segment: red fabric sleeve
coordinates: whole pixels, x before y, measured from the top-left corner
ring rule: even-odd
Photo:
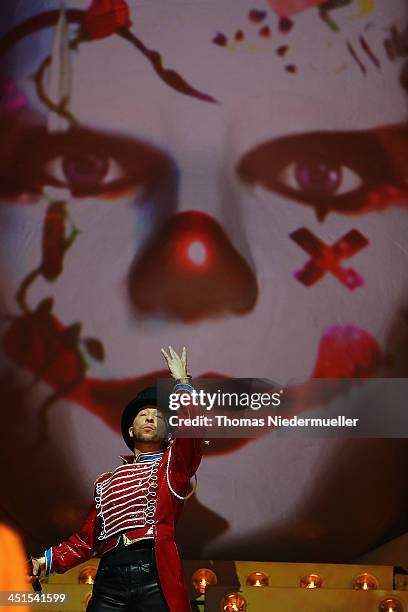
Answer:
[[[47,552],[51,551],[50,573],[62,573],[91,558],[94,554],[97,542],[98,524],[96,504],[94,500],[89,509],[84,522],[80,530],[70,536],[67,540],[56,546],[51,547]]]
[[[193,438],[177,437],[176,431],[176,438],[173,443],[172,454],[172,462],[177,472],[186,474],[190,478],[194,475],[198,468],[202,458],[202,437]],[[194,405],[192,402],[186,406],[181,405],[177,412],[178,418],[193,418],[202,414],[202,410],[200,406]],[[177,392],[178,395],[189,394],[186,390]],[[178,426],[178,432],[183,431],[183,427]]]
[[[172,452],[172,462],[177,472],[184,473],[190,478],[194,475],[198,468],[202,458],[202,439],[180,438],[176,438],[173,443]]]

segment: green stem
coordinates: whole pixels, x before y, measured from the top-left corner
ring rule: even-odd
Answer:
[[[43,61],[32,77],[34,81],[37,95],[41,102],[51,111],[66,119],[72,128],[79,125],[78,121],[75,117],[67,108],[69,101],[69,96],[64,97],[58,104],[52,101],[47,95],[44,86],[44,78],[46,69],[50,66],[52,59],[50,54]],[[76,38],[69,43],[69,49],[73,50],[77,50],[80,43],[86,40],[79,34]]]
[[[16,299],[19,306],[22,311],[26,314],[30,313],[31,311],[27,304],[27,292],[29,288],[36,278],[40,273],[40,268],[38,267],[29,273],[26,277],[22,282],[18,291],[16,295]]]

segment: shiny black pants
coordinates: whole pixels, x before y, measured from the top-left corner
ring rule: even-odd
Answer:
[[[149,563],[138,562],[126,565],[106,565],[99,568],[94,582],[92,596],[87,608],[87,612],[167,612],[168,610],[160,588],[155,564]]]

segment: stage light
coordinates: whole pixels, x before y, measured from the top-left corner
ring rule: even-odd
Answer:
[[[247,612],[247,603],[244,597],[238,593],[234,592],[230,593],[224,597],[221,603],[221,612]]]
[[[377,579],[372,575],[367,573],[363,573],[353,578],[353,588],[357,590],[374,590],[379,588],[379,583]]]
[[[378,607],[379,612],[403,612],[403,606],[400,601],[393,597],[389,597],[384,600],[380,603],[379,608]]]
[[[98,569],[92,566],[88,566],[83,569],[79,574],[78,579],[78,583],[81,584],[88,584],[93,585],[94,583],[95,578],[97,570]]]
[[[246,585],[248,586],[265,587],[269,586],[269,579],[267,575],[265,573],[261,572],[253,572],[247,577],[246,581]]]
[[[197,592],[204,593],[207,585],[213,585],[217,584],[217,577],[215,573],[211,570],[207,568],[202,568],[195,571],[192,576],[192,583]]]
[[[306,575],[301,578],[300,582],[300,586],[303,588],[313,589],[314,588],[321,588],[323,584],[322,578],[317,574],[315,574],[311,573]]]

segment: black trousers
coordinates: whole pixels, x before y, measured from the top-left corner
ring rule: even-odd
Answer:
[[[131,563],[114,565],[104,562],[104,557],[100,563],[93,587],[92,597],[87,608],[87,612],[168,612],[168,607],[164,599],[160,586],[153,554],[151,550],[138,551]]]

